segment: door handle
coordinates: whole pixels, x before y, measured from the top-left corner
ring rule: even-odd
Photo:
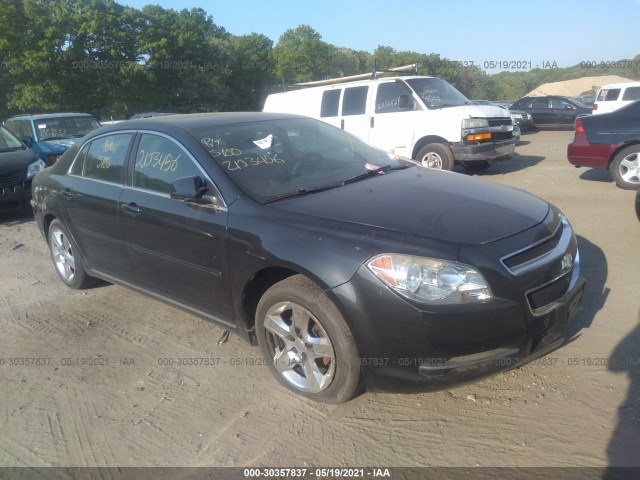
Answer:
[[[123,204],[119,207],[124,211],[131,217],[135,217],[139,215],[142,211],[134,202],[127,204]]]

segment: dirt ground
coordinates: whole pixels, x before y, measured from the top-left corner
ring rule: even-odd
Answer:
[[[232,336],[222,347],[217,344],[222,329],[120,287],[108,285],[79,293],[66,288],[57,278],[45,244],[30,213],[0,215],[0,466],[611,466],[640,466],[640,226],[633,209],[634,193],[616,188],[608,172],[574,168],[566,161],[566,147],[574,133],[564,131],[526,134],[513,159],[493,166],[481,178],[526,189],[554,203],[566,213],[579,236],[582,271],[588,282],[584,309],[573,325],[577,337],[571,343],[532,364],[459,388],[428,394],[365,394],[344,405],[334,406],[314,403],[289,393],[279,386],[265,366],[253,365],[260,352]],[[212,357],[211,365],[178,366],[179,358]]]

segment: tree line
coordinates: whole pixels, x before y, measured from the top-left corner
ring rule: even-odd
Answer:
[[[389,46],[380,46],[372,53],[336,46],[323,41],[321,35],[306,24],[284,31],[276,44],[263,34],[233,35],[215,23],[211,15],[199,8],[174,10],[150,4],[140,9],[123,6],[112,0],[4,0],[0,13],[0,120],[16,113],[52,111],[88,111],[104,120],[126,118],[135,112],[160,111],[180,113],[210,111],[259,110],[267,94],[294,83],[364,73],[368,71],[418,63],[420,74],[437,76],[450,82],[470,98],[516,99],[544,82],[609,73],[640,79],[640,56],[627,68],[598,66],[545,69],[489,75],[479,65],[467,64],[443,58],[439,55],[396,50]]]

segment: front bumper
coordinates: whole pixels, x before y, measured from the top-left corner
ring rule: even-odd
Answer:
[[[456,144],[451,146],[451,150],[456,161],[485,161],[492,160],[509,155],[514,152],[517,141],[517,139],[513,138],[508,140],[483,143],[472,145]]]
[[[564,344],[569,323],[582,306],[585,282],[580,276],[579,255],[575,236],[568,223],[557,250],[552,251],[538,264],[530,268],[525,264],[521,271],[510,271],[492,260],[487,268],[481,260],[473,261],[472,257],[485,258],[488,251],[500,256],[515,251],[513,247],[524,239],[528,242],[541,232],[518,235],[520,241],[508,239],[479,247],[475,253],[471,251],[461,261],[481,267],[496,297],[488,302],[465,305],[424,305],[409,301],[387,287],[364,266],[348,282],[328,291],[340,307],[352,330],[362,363],[363,376],[367,389],[375,391],[429,391],[463,383],[519,366]],[[555,288],[555,280],[565,277],[570,278],[562,292],[550,299],[549,309],[534,309],[529,302],[531,293]],[[576,260],[570,270],[558,271],[562,258],[570,254]]]
[[[24,182],[19,185],[15,185],[10,187],[4,187],[0,189],[0,209],[5,210],[14,208],[17,209],[21,209],[28,205],[28,203],[32,195],[30,182]]]

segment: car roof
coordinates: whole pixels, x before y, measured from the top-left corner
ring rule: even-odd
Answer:
[[[246,123],[294,118],[307,118],[300,115],[277,113],[255,112],[219,112],[215,113],[205,113],[183,114],[166,115],[129,120],[129,121],[115,124],[121,129],[167,126],[174,127],[181,127],[187,130],[204,126],[214,126]]]
[[[23,114],[12,116],[7,120],[22,119],[30,119],[37,120],[54,117],[73,117],[82,116],[91,117],[93,116],[87,113],[75,112],[63,112],[59,113],[51,112],[53,113],[31,114]]]
[[[640,82],[635,81],[637,82],[626,82],[603,85],[600,87],[601,89],[622,88],[636,86],[640,86]]]

